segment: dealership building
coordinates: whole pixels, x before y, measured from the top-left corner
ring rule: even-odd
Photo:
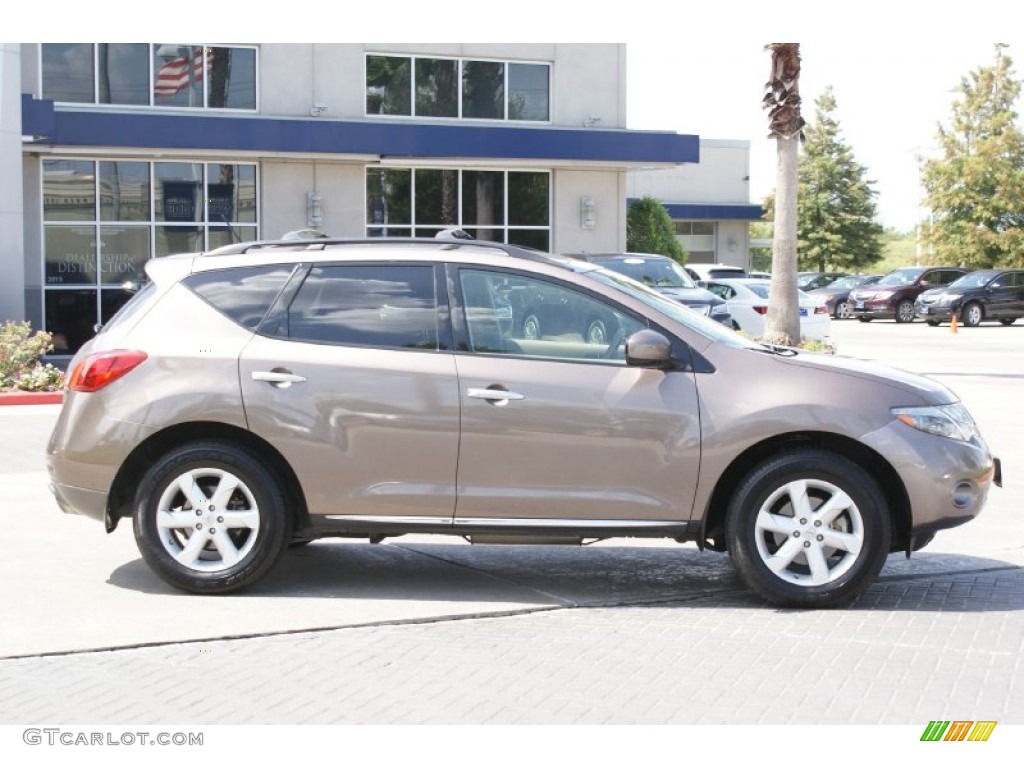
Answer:
[[[448,227],[460,227],[473,236],[559,252],[624,251],[628,199],[650,194],[664,201],[692,260],[747,263],[747,223],[760,217],[761,207],[747,203],[749,143],[711,140],[671,131],[639,131],[626,128],[626,46],[621,44],[259,44],[76,43],[72,44],[0,44],[0,267],[0,320],[23,319],[58,335],[72,353],[139,288],[146,259],[315,228],[339,237],[431,237]]]

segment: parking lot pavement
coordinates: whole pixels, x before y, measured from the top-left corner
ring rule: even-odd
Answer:
[[[848,610],[797,612],[768,608],[742,589],[725,555],[678,545],[624,541],[579,548],[472,547],[449,537],[401,537],[376,546],[327,540],[288,553],[274,574],[249,591],[229,597],[193,597],[167,588],[141,563],[128,524],[107,537],[96,522],[60,514],[47,491],[41,452],[58,409],[48,406],[0,408],[0,470],[8,497],[0,548],[0,615],[16,618],[0,623],[0,722],[372,722],[915,723],[947,715],[1024,721],[1021,673],[1024,607],[1024,445],[1024,410],[1016,406],[1024,371],[1024,325],[960,330],[850,321],[832,324],[840,354],[874,358],[933,376],[953,387],[975,415],[986,438],[1004,463],[1005,488],[993,490],[983,515],[968,525],[940,533],[930,546],[909,560],[891,555],[878,582]],[[187,705],[198,698],[205,701],[200,718]]]

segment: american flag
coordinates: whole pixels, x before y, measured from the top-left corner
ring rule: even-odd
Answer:
[[[199,82],[203,79],[204,66],[209,67],[212,62],[212,50],[195,46],[192,50],[192,66],[190,67],[188,57],[182,56],[166,60],[158,70],[154,87],[154,96],[158,98],[169,98],[188,87],[191,80]]]

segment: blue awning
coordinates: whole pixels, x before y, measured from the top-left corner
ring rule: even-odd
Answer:
[[[670,203],[662,202],[672,220],[735,220],[756,221],[762,219],[765,212],[762,206],[757,204],[714,204]],[[637,198],[629,198],[628,203],[634,202]]]
[[[545,161],[579,161],[623,165],[698,163],[699,159],[699,137],[671,132],[565,128],[544,126],[458,124],[399,121],[299,119],[248,115],[197,113],[129,112],[90,108],[86,110],[66,106],[56,109],[52,101],[37,100],[23,93],[23,135],[35,137],[31,144],[71,147],[145,148],[200,151],[372,155],[384,158],[460,158]]]

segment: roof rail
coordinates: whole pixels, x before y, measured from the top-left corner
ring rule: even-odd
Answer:
[[[255,250],[279,248],[289,250],[302,250],[321,251],[333,246],[392,245],[409,245],[428,246],[436,248],[440,245],[447,250],[456,250],[460,248],[477,247],[497,250],[509,256],[536,261],[561,264],[560,260],[548,253],[527,247],[476,239],[421,238],[397,237],[356,238],[319,237],[314,239],[297,239],[254,241],[231,244],[206,252],[206,256],[216,256],[245,254]]]

